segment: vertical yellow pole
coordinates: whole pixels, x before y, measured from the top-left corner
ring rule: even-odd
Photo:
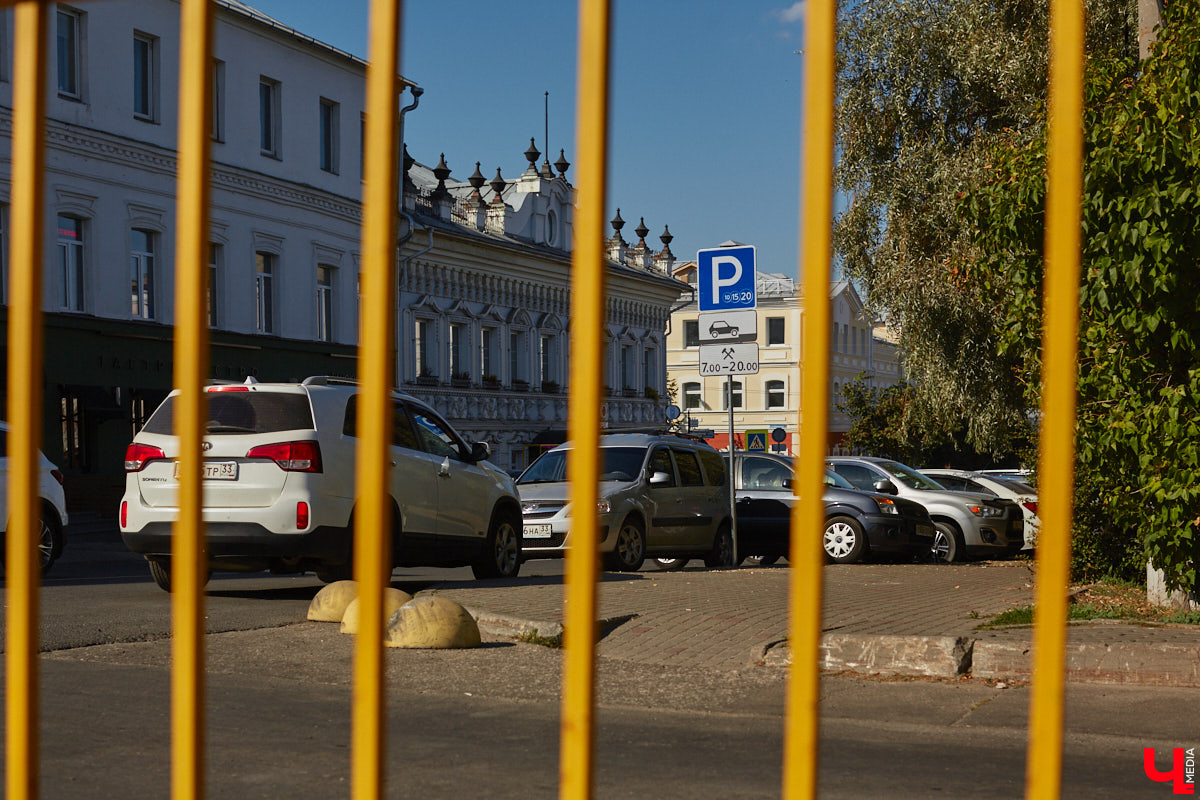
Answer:
[[[570,547],[566,564],[565,664],[560,744],[560,798],[579,800],[590,797],[593,785],[594,731],[594,695],[598,560],[597,501],[598,497],[600,405],[603,381],[606,258],[603,235],[606,194],[610,34],[611,12],[608,0],[581,0],[579,10],[578,106],[577,119],[578,181],[579,191],[573,250],[571,316],[572,320],[569,413],[569,435],[574,445],[568,456],[573,515]]]
[[[1045,262],[1041,444],[1039,472],[1042,531],[1038,544],[1030,729],[1027,756],[1026,793],[1031,798],[1058,798],[1061,786],[1062,732],[1067,605],[1073,501],[1074,447],[1081,231],[1084,35],[1084,12],[1081,0],[1052,0],[1049,99],[1048,177],[1045,226]]]
[[[209,373],[209,342],[206,300],[208,296],[209,188],[213,6],[208,0],[183,0],[181,7],[181,23],[177,203],[174,381],[180,392],[176,405],[176,432],[180,445],[180,483],[179,516],[174,527],[171,568],[173,637],[172,642],[172,798],[187,800],[204,797],[205,712],[204,655],[204,587],[207,565],[202,506],[201,450],[207,405],[203,387]]]
[[[6,551],[7,602],[6,607],[6,796],[15,800],[30,800],[38,796],[39,730],[38,635],[40,566],[36,548],[39,513],[37,454],[42,426],[43,327],[42,305],[45,95],[48,6],[38,2],[19,2],[15,9],[15,47],[14,58],[10,281],[7,379],[9,390],[9,518]]]
[[[358,800],[383,797],[384,788],[385,720],[383,638],[384,634],[383,593],[391,571],[391,509],[388,489],[389,447],[392,440],[391,392],[395,369],[395,261],[397,256],[398,172],[398,78],[402,14],[399,0],[373,0],[371,6],[369,56],[367,79],[366,177],[363,199],[363,299],[360,325],[358,371],[362,381],[358,419],[359,428],[356,467],[359,497],[355,518],[354,574],[359,584],[360,614],[355,654],[355,677],[352,722],[352,796]]]
[[[828,420],[830,237],[832,206],[833,126],[836,8],[835,0],[811,0],[809,7],[805,52],[803,173],[802,204],[802,262],[799,269],[804,286],[803,367],[805,374],[801,378],[801,439],[795,487],[799,499],[793,508],[790,549],[789,635],[792,651],[792,664],[788,682],[783,782],[783,795],[788,798],[810,798],[816,795],[818,773],[820,653],[823,549],[821,542],[824,520],[823,492]]]

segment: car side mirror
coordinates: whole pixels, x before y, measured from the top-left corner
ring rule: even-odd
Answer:
[[[651,474],[649,481],[650,485],[659,485],[668,483],[672,480],[670,474],[662,471],[656,471]]]
[[[874,482],[874,488],[876,492],[884,494],[897,494],[897,489],[895,485],[886,479],[882,479]]]
[[[471,446],[471,460],[475,462],[486,460],[491,454],[490,445],[486,442],[474,442]]]

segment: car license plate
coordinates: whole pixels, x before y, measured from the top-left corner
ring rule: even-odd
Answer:
[[[934,530],[933,526],[917,524],[916,529],[917,536],[928,537],[932,537],[934,534]]]
[[[202,462],[203,480],[237,480],[238,476],[238,466],[237,462],[228,462],[207,461]],[[180,473],[180,461],[175,462],[175,472],[174,477],[178,480]]]
[[[523,537],[531,539],[538,538],[550,538],[552,535],[552,526],[548,524],[527,524],[523,526]]]

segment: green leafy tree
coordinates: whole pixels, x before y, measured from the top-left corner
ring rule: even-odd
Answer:
[[[869,306],[899,332],[912,389],[905,424],[909,437],[932,439],[964,430],[967,441],[978,451],[999,454],[1029,435],[1028,407],[1017,356],[1000,352],[996,308],[988,291],[962,271],[961,264],[974,260],[972,231],[958,212],[958,198],[987,173],[989,141],[1000,135],[1026,141],[1042,124],[1046,86],[1048,4],[1043,0],[866,0],[844,5],[839,22],[837,137],[840,156],[834,180],[849,203],[835,224],[835,246],[846,273],[864,289]],[[1088,41],[1090,51],[1135,53],[1133,5],[1129,0],[1092,0],[1088,4]]]
[[[1195,588],[1200,544],[1200,308],[1200,112],[1200,0],[1172,0],[1157,42],[1148,60],[1092,59],[1088,70],[1085,128],[1082,277],[1080,303],[1075,570],[1082,578],[1104,573],[1137,579],[1149,556],[1172,588]],[[1037,401],[1040,348],[1046,132],[1030,138],[1009,134],[991,149],[986,181],[962,200],[963,219],[976,228],[974,258],[961,264],[963,274],[986,290],[997,315],[1000,351],[1021,368],[1030,402]]]

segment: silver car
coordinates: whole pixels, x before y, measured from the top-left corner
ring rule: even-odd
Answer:
[[[1006,555],[1020,550],[1024,543],[1022,514],[1015,503],[984,494],[951,491],[915,469],[894,460],[870,457],[834,457],[827,459],[827,465],[857,488],[894,495],[921,503],[928,511],[936,529],[933,546],[935,557],[948,562],[960,561],[969,556],[991,556]]]
[[[924,469],[922,472],[947,488],[956,491],[976,492],[991,495],[1013,501],[1021,508],[1024,522],[1024,543],[1023,550],[1033,550],[1040,528],[1040,519],[1038,515],[1038,505],[1037,490],[1021,479],[1005,477],[997,474],[946,468]]]
[[[708,567],[732,566],[733,550],[728,488],[724,461],[714,449],[701,441],[672,435],[642,434],[612,434],[601,437],[601,469],[597,512],[601,552],[605,568],[616,571],[637,571],[646,557],[703,557]],[[570,544],[572,512],[567,464],[570,441],[543,454],[517,481],[523,512],[524,559],[562,557]]]

